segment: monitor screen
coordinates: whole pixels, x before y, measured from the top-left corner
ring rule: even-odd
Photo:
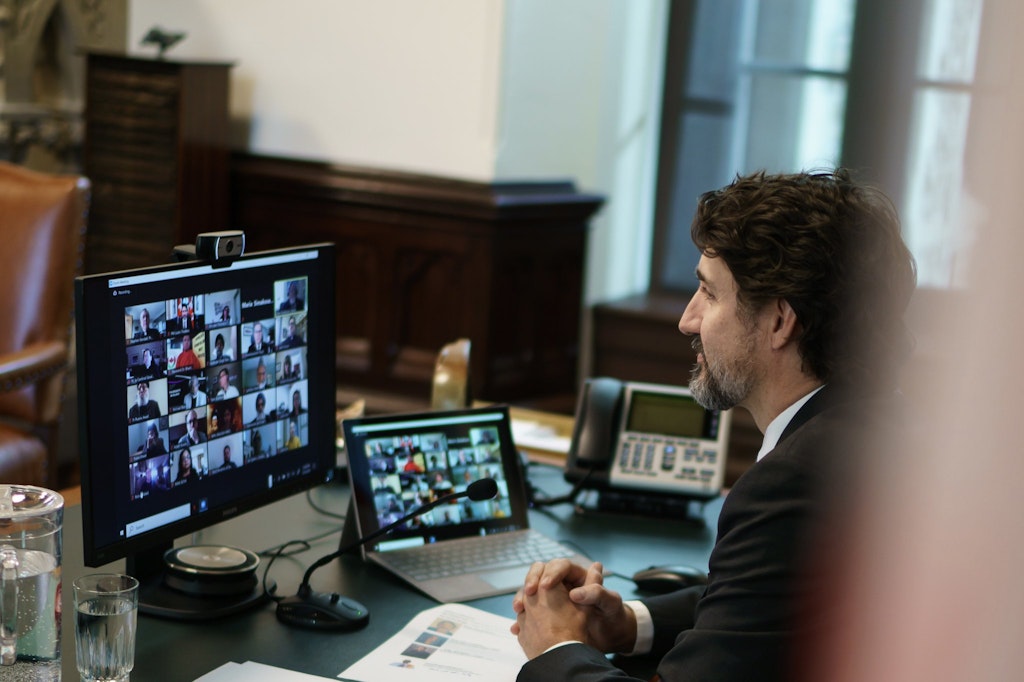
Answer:
[[[333,478],[335,462],[335,261],[333,244],[314,245],[247,254],[225,267],[191,261],[122,272],[81,277],[76,280],[76,319],[84,558],[89,567],[169,549],[176,538]]]

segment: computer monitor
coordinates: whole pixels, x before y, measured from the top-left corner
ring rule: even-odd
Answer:
[[[209,548],[179,557],[175,539],[332,479],[335,467],[335,257],[333,244],[312,245],[246,254],[228,265],[192,261],[76,278],[75,307],[84,559],[87,566],[99,566],[126,556],[127,571],[143,582],[141,611],[174,618],[201,619],[232,613],[264,598],[255,575],[256,555],[244,548]]]

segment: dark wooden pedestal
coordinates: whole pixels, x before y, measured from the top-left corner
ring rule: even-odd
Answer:
[[[583,278],[588,222],[604,200],[599,196],[580,194],[570,182],[481,183],[402,173],[236,154],[232,162],[232,225],[246,232],[249,251],[325,240],[337,244],[337,374],[340,386],[428,400],[436,355],[443,345],[462,336],[471,340],[470,381],[472,399],[529,403],[539,398],[560,402],[571,412],[577,382]]]

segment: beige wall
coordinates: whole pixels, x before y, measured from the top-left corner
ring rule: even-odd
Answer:
[[[189,33],[186,39],[167,53],[168,57],[233,61],[231,112],[237,124],[234,145],[257,153],[433,173],[475,179],[489,179],[493,176],[503,1],[432,0],[428,2],[329,0],[175,0],[132,0],[130,8],[129,44],[137,51],[150,54],[153,50],[139,46],[140,38],[153,25]]]
[[[475,180],[572,178],[583,191],[601,193],[613,199],[595,221],[588,259],[587,300],[606,300],[645,289],[648,273],[666,0],[292,0],[129,0],[129,47],[139,53],[154,54],[138,42],[151,26],[187,31],[189,37],[168,52],[167,57],[234,61],[232,90],[233,146],[255,153],[410,171]]]

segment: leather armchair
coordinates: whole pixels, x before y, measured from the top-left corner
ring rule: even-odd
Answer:
[[[0,290],[6,293],[0,300],[0,482],[58,486],[56,466],[56,441],[71,350],[74,277],[81,273],[90,184],[86,177],[41,173],[0,161]]]

